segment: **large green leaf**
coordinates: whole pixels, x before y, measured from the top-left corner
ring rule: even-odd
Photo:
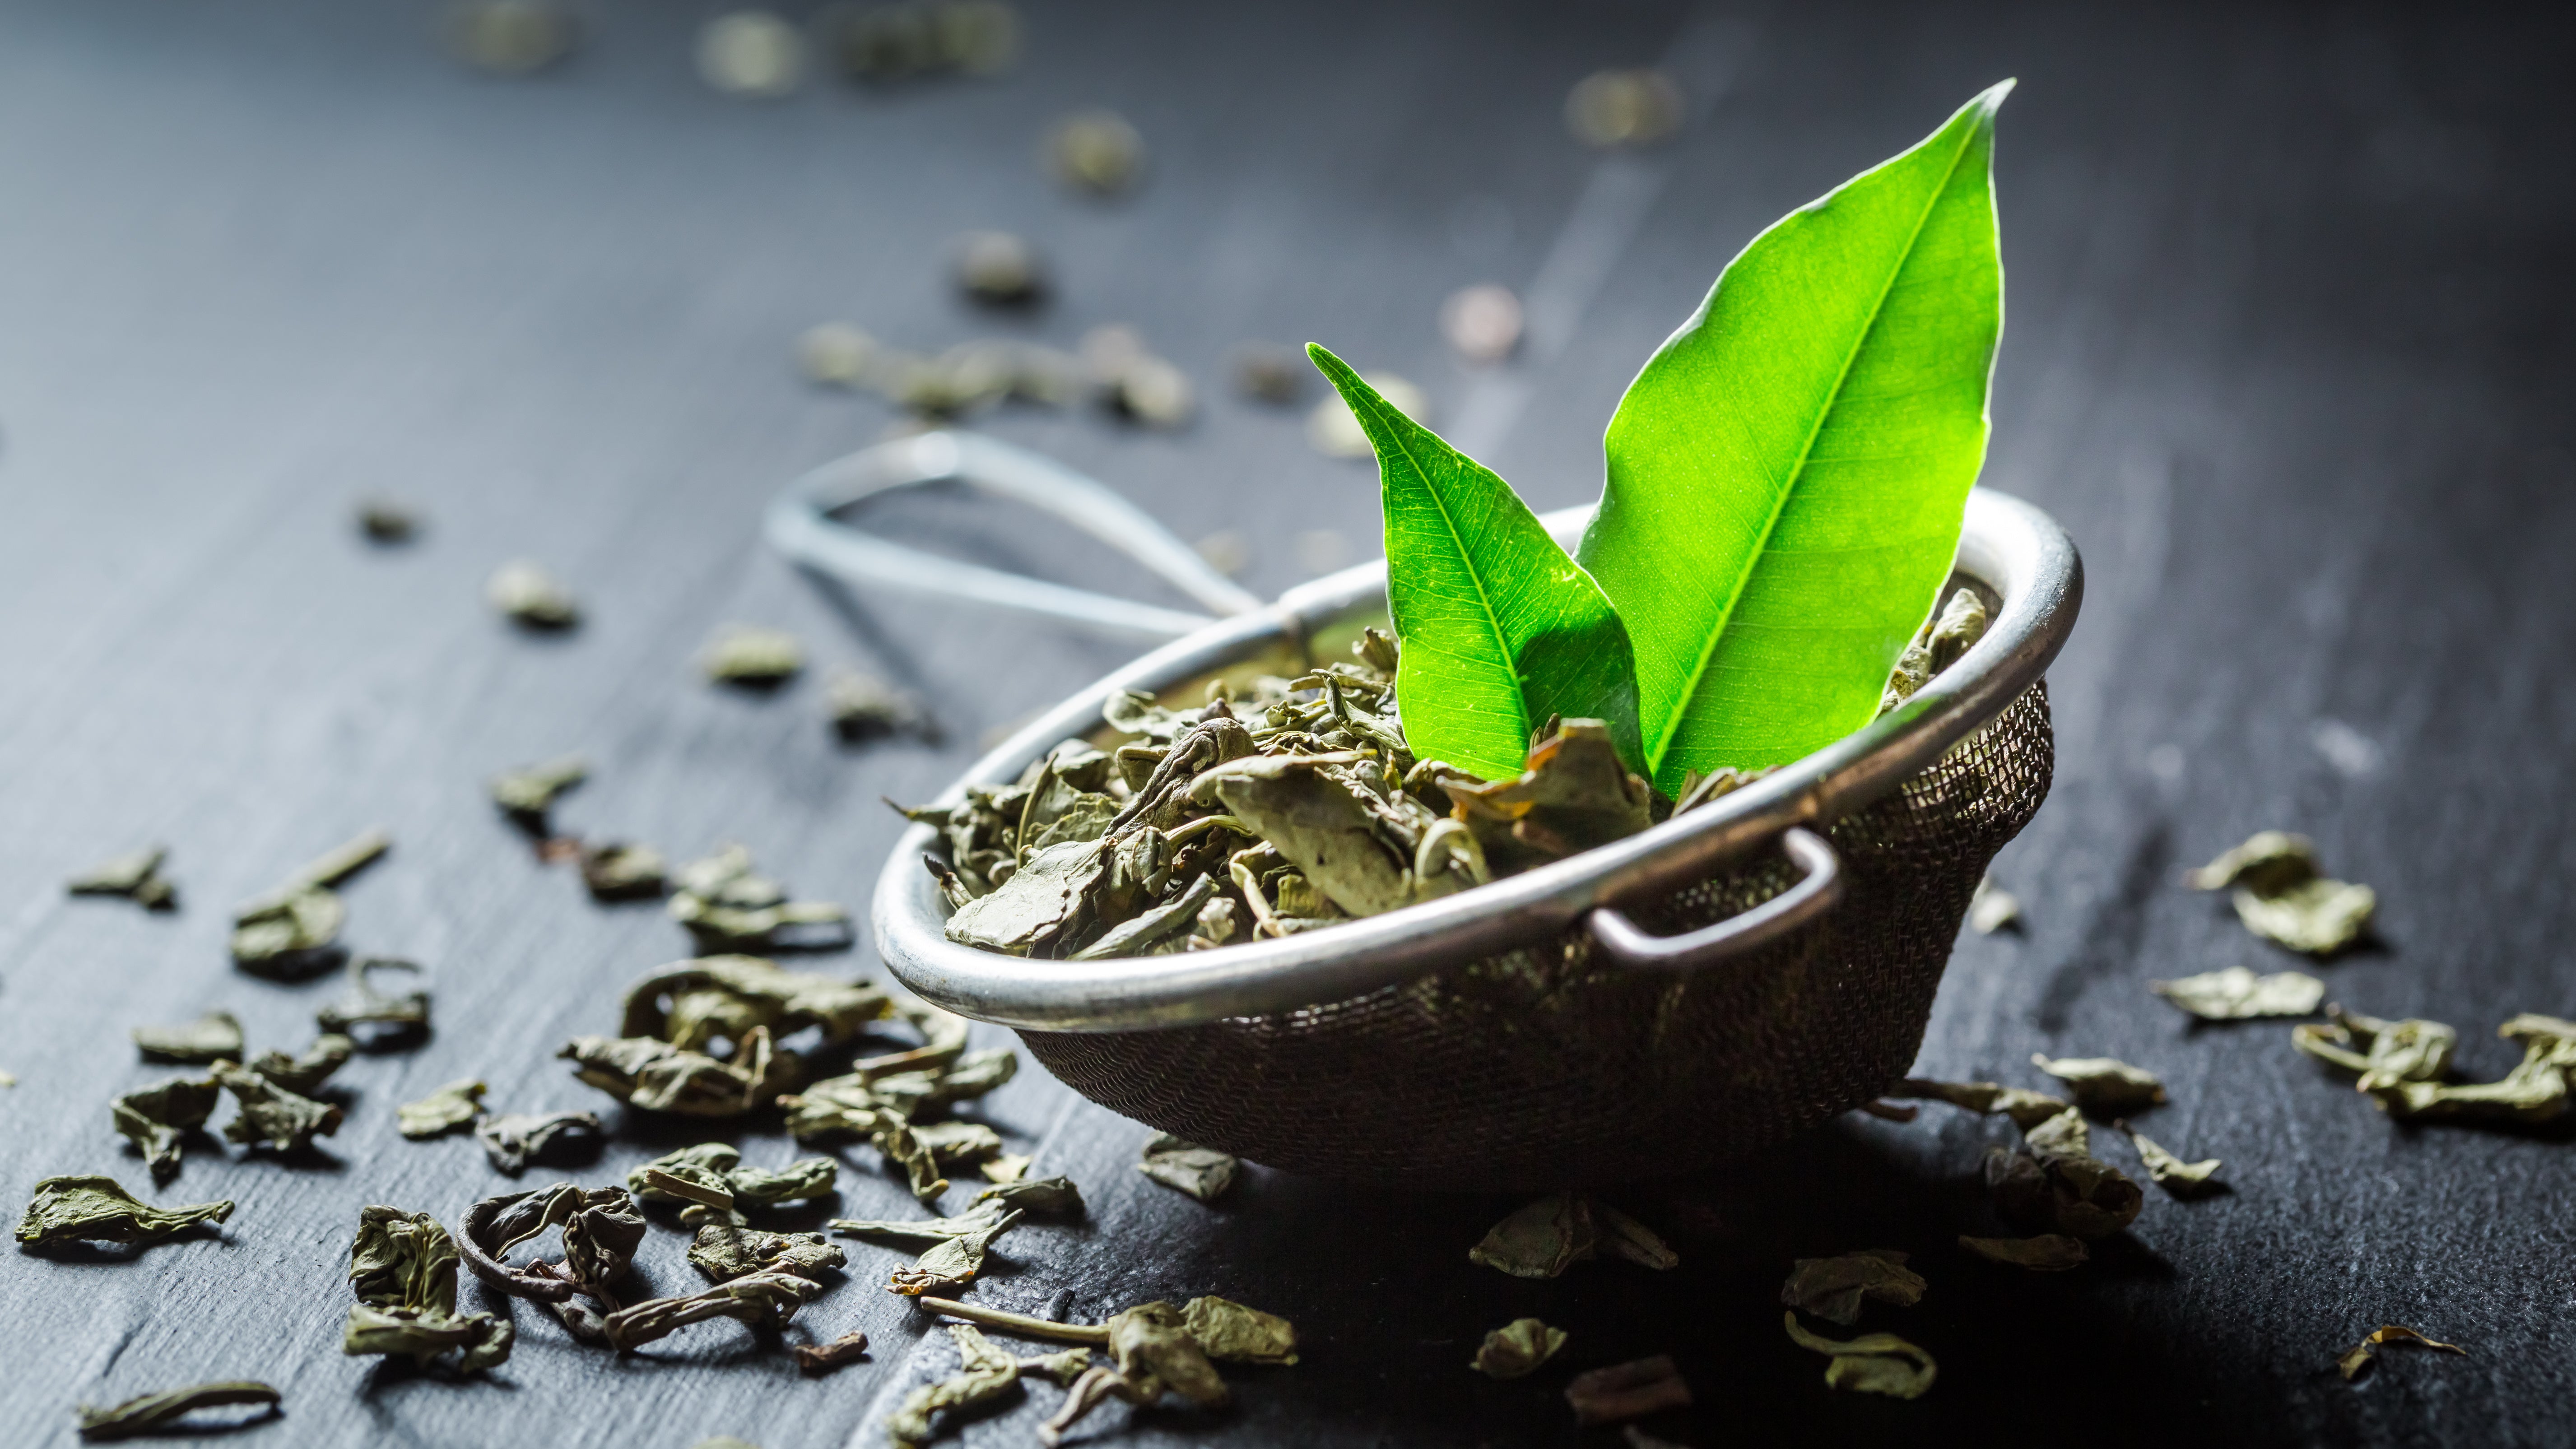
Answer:
[[[1626,759],[1637,760],[1636,693],[1627,635],[1606,597],[1503,480],[1391,405],[1342,361],[1318,345],[1308,353],[1341,393],[1370,439],[1380,460],[1390,607],[1401,650],[1397,693],[1408,742],[1418,757],[1437,758],[1489,779],[1518,775],[1533,732],[1553,716],[1608,720]]]
[[[1895,658],[1928,615],[1953,562],[1965,504],[1986,452],[1988,387],[2003,305],[1990,167],[1994,115],[2011,82],[1981,94],[1928,139],[1772,225],[1729,264],[1696,314],[1655,353],[1622,400],[1608,431],[1606,492],[1577,555],[1615,604],[1634,645],[1645,762],[1658,786],[1674,792],[1687,771],[1785,763],[1834,740],[1870,719]]]

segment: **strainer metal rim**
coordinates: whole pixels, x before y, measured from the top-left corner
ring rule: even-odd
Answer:
[[[1165,1029],[1343,1001],[1566,931],[1593,909],[1638,900],[1702,878],[1795,825],[1822,829],[1886,794],[1996,716],[2044,674],[2071,630],[2082,598],[2082,562],[2070,538],[2043,510],[1982,486],[1969,496],[1956,568],[1993,591],[2000,603],[1982,640],[1897,710],[1747,787],[1630,838],[1450,897],[1300,935],[1181,954],[1084,962],[1031,959],[969,948],[946,939],[944,904],[920,859],[936,842],[932,828],[915,824],[900,837],[878,880],[870,914],[876,947],[892,974],[927,1001],[977,1020],[1044,1031],[1105,1033]],[[1384,593],[1382,559],[1292,588],[1263,611],[1224,620],[1148,653],[1064,700],[985,754],[937,800],[960,801],[968,783],[1012,779],[1060,740],[1091,731],[1114,690],[1164,690],[1324,624]],[[1549,532],[1570,543],[1589,519],[1588,506],[1544,515]]]

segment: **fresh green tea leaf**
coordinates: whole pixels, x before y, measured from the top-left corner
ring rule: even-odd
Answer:
[[[1402,649],[1397,682],[1407,738],[1417,757],[1442,759],[1489,779],[1517,777],[1533,734],[1553,717],[1607,720],[1625,758],[1637,759],[1637,695],[1626,631],[1600,587],[1558,546],[1508,484],[1390,404],[1341,360],[1317,345],[1308,353],[1341,393],[1376,448],[1381,467],[1390,606]]]
[[[1989,373],[2001,324],[2002,286],[1990,176],[1993,119],[2010,83],[1980,94],[1926,141],[1774,224],[1731,262],[1698,312],[1655,353],[1622,400],[1606,436],[1608,476],[1601,506],[1576,555],[1616,606],[1634,646],[1645,763],[1656,784],[1672,794],[1686,773],[1793,761],[1869,721],[1896,659],[1929,614],[1953,562],[1967,494],[1984,460]]]

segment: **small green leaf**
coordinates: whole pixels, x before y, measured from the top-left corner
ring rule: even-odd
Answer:
[[[1637,761],[1636,688],[1626,631],[1602,591],[1556,542],[1503,480],[1388,403],[1347,365],[1318,345],[1308,354],[1341,392],[1380,458],[1390,606],[1401,649],[1397,687],[1407,739],[1417,757],[1441,759],[1490,780],[1518,776],[1533,732],[1553,717],[1604,719],[1626,760]]]
[[[1608,475],[1602,505],[1577,554],[1616,605],[1634,643],[1645,763],[1667,793],[1690,771],[1783,764],[1833,741],[1871,719],[1891,665],[1930,611],[1953,562],[1966,499],[1986,452],[1988,382],[2003,309],[1990,169],[1994,115],[2011,82],[1980,94],[1927,140],[1774,224],[1731,262],[1697,313],[1656,352],[1625,395],[1606,436]]]

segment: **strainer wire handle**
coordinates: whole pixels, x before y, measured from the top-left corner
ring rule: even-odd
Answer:
[[[1821,836],[1801,826],[1791,826],[1780,837],[1781,847],[1803,877],[1794,886],[1760,905],[1732,917],[1681,935],[1666,937],[1647,933],[1614,907],[1597,907],[1585,918],[1592,938],[1609,956],[1632,967],[1666,971],[1690,971],[1774,943],[1829,913],[1843,898],[1844,880],[1838,856]]]

